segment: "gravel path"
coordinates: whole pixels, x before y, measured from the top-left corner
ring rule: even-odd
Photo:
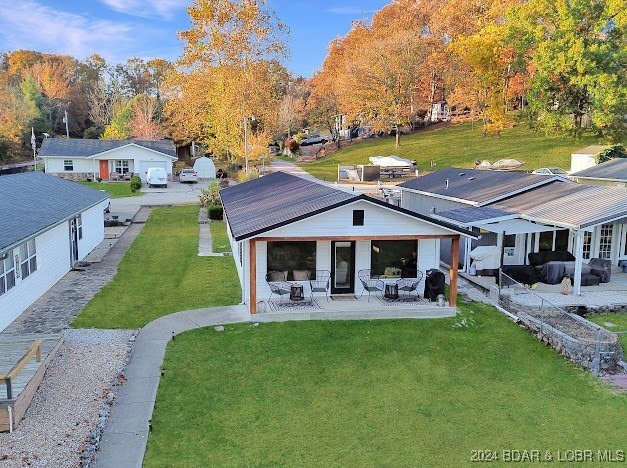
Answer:
[[[112,403],[114,399],[115,387],[124,377],[122,371],[129,359],[136,331],[118,330],[70,330],[64,332],[64,343],[48,369],[45,377],[23,419],[13,433],[0,433],[0,468],[19,467],[71,467],[88,466],[96,449]]]

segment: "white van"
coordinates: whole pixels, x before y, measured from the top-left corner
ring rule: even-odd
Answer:
[[[154,186],[162,186],[167,188],[167,171],[163,168],[157,167],[147,168],[146,177],[146,181],[149,188],[151,188]]]

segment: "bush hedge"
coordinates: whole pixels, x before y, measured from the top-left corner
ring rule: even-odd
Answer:
[[[209,219],[214,220],[223,220],[223,207],[220,205],[213,205],[208,207],[208,215]]]

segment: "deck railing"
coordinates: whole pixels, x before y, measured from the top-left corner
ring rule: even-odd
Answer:
[[[0,374],[0,382],[4,382],[6,386],[6,391],[7,399],[13,399],[12,381],[17,377],[32,358],[35,356],[36,362],[41,362],[41,350],[42,340],[35,340],[30,346],[26,352],[7,374]]]

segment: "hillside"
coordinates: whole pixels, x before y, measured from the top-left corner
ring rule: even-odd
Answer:
[[[499,138],[492,136],[483,137],[481,124],[464,123],[430,130],[425,130],[402,136],[400,148],[395,148],[395,137],[362,140],[314,162],[298,162],[305,171],[323,180],[335,180],[337,176],[337,165],[368,164],[370,156],[389,155],[394,154],[412,160],[416,160],[418,169],[427,170],[452,167],[473,168],[475,161],[487,160],[493,163],[499,159],[512,158],[526,162],[520,170],[531,171],[539,167],[556,166],[569,170],[571,151],[595,144],[607,144],[595,137],[587,136],[579,139],[546,137],[542,134],[533,132],[521,125],[505,130]],[[432,160],[436,166],[431,166]]]

